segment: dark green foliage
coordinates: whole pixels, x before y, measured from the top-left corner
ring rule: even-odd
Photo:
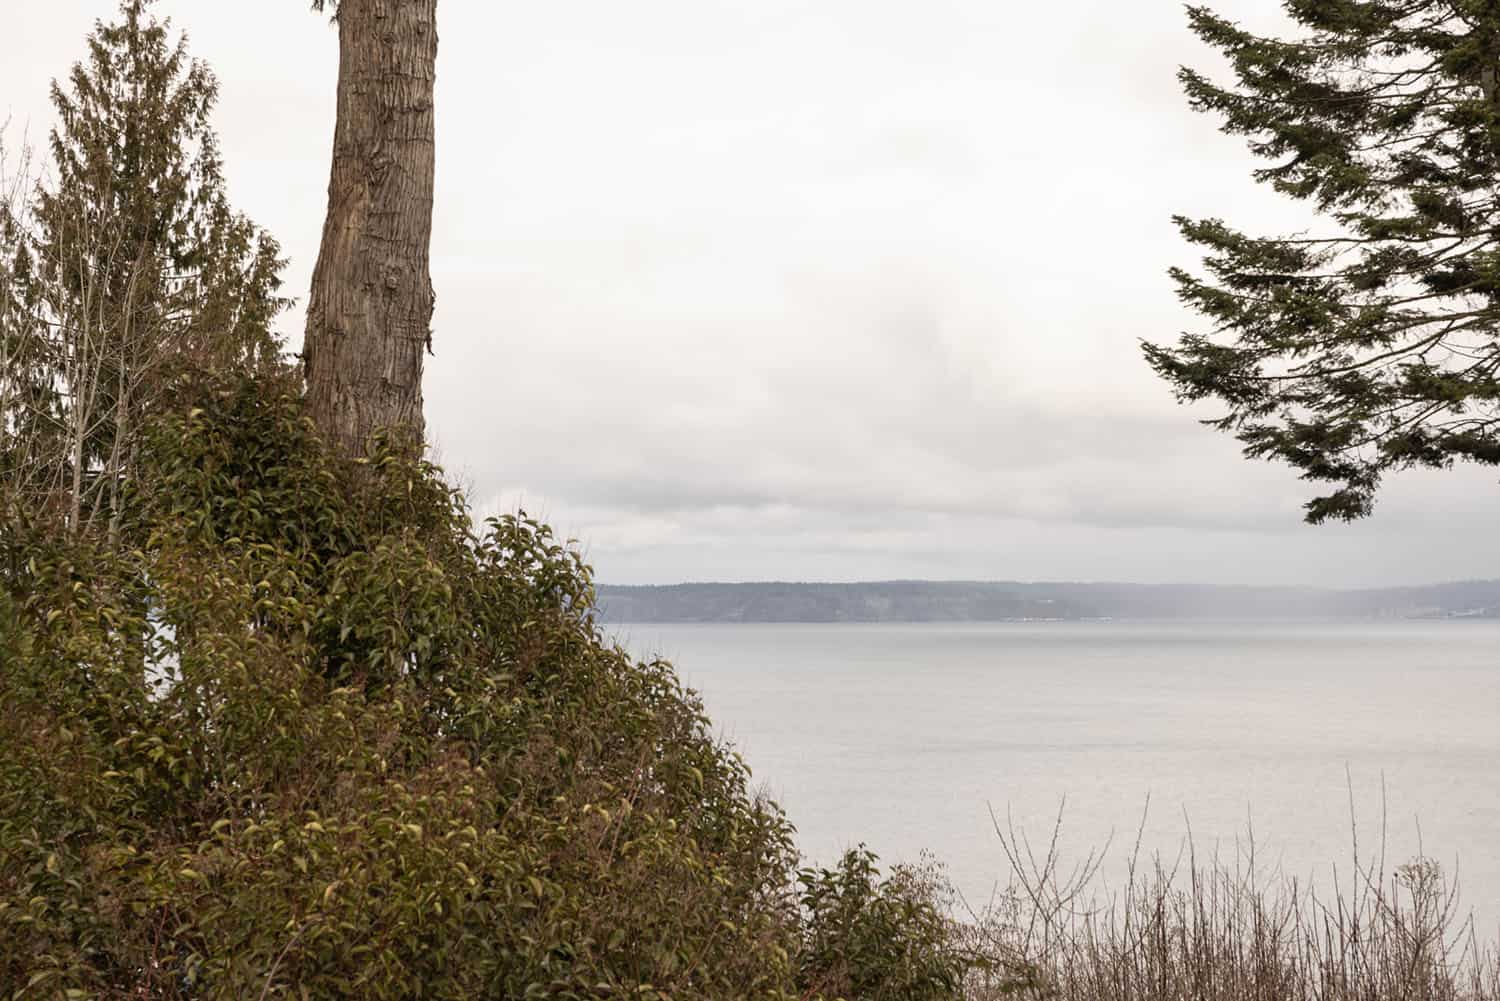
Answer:
[[[0,997],[625,998],[956,997],[957,958],[942,945],[943,919],[928,884],[899,873],[879,883],[869,855],[851,856],[836,873],[806,873],[800,909],[790,828],[774,805],[750,793],[746,766],[714,737],[698,702],[663,662],[635,663],[596,629],[591,575],[573,550],[525,516],[492,519],[480,532],[436,470],[386,441],[353,467],[329,458],[303,418],[291,384],[226,382],[191,409],[152,421],[117,546],[56,529],[11,505],[0,538],[0,969]]]
[[[801,901],[807,917],[804,949],[800,958],[803,983],[816,993],[865,1001],[940,1001],[962,997],[966,975],[985,964],[959,946],[953,925],[940,906],[945,887],[935,867],[897,867],[882,880],[874,853],[862,846],[847,851],[834,869],[811,868],[800,870]]]
[[[1286,0],[1283,7],[1304,33],[1291,40],[1255,36],[1203,7],[1188,8],[1193,31],[1231,60],[1237,84],[1224,87],[1187,68],[1179,74],[1193,107],[1222,117],[1224,132],[1247,136],[1252,153],[1272,162],[1254,175],[1285,195],[1309,202],[1330,224],[1326,232],[1292,238],[1249,237],[1220,220],[1176,219],[1186,240],[1205,249],[1204,274],[1173,270],[1180,298],[1213,324],[1213,333],[1185,335],[1175,347],[1145,345],[1147,359],[1184,400],[1217,399],[1229,409],[1210,425],[1236,434],[1248,455],[1282,460],[1333,490],[1307,504],[1308,521],[1368,515],[1381,477],[1388,470],[1417,466],[1444,467],[1458,459],[1500,464],[1500,249],[1495,182],[1500,171],[1500,5],[1492,0]]]
[[[711,739],[699,708],[662,664],[633,664],[592,628],[588,571],[539,524],[500,518],[474,537],[461,503],[424,464],[384,448],[361,475],[342,477],[298,417],[298,400],[242,387],[153,429],[124,552],[7,534],[7,636],[0,742],[0,936],[9,944],[0,983],[121,994],[143,989],[156,996],[281,996],[292,984],[318,997],[609,997],[649,982],[677,997],[776,996],[795,945],[782,894],[789,862],[788,829],[775,809],[747,794],[745,769]]]

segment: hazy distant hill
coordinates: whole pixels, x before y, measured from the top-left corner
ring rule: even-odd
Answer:
[[[694,583],[665,586],[599,586],[598,591],[603,618],[611,622],[817,622],[1071,620],[1110,618],[1349,618],[1500,617],[1500,581],[1489,580],[1412,587],[1352,590],[1089,583],[953,582],[905,581],[846,583]]]

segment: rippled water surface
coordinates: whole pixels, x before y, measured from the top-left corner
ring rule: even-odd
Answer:
[[[1362,859],[1376,857],[1384,822],[1386,871],[1420,851],[1459,872],[1464,901],[1490,930],[1500,923],[1500,623],[1455,621],[1351,624],[1058,623],[618,626],[617,634],[636,654],[665,654],[702,695],[718,727],[735,743],[796,824],[803,852],[822,861],[861,840],[887,858],[908,859],[928,848],[944,860],[965,897],[980,902],[1005,870],[990,811],[1045,842],[1065,796],[1063,847],[1073,859],[1114,836],[1110,874],[1117,878],[1149,797],[1143,840],[1146,847],[1174,853],[1190,829],[1197,852],[1232,857],[1253,827],[1259,863],[1317,879],[1346,874],[1351,854],[1351,791]]]

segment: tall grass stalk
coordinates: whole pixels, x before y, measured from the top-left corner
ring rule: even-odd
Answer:
[[[979,1001],[1005,996],[1086,1001],[1495,1001],[1500,998],[1500,949],[1458,905],[1458,886],[1433,859],[1422,856],[1387,869],[1383,837],[1373,860],[1361,859],[1356,831],[1352,865],[1323,888],[1257,863],[1253,834],[1230,862],[1217,855],[1200,858],[1190,834],[1176,856],[1142,856],[1139,832],[1121,888],[1105,895],[1097,890],[1103,852],[1092,853],[1076,866],[1063,867],[1058,846],[1061,814],[1043,851],[1009,821],[994,823],[1010,867],[1011,887],[968,921],[964,931],[975,949],[1005,958],[999,969],[975,976],[968,996]]]

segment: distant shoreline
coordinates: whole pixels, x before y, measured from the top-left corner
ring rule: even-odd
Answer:
[[[1427,620],[1500,619],[1500,579],[1405,587],[1339,590],[1310,588],[1046,582],[889,581],[844,583],[796,582],[692,583],[669,585],[600,585],[596,588],[602,619],[608,623],[634,623],[1045,622],[1148,620]]]

